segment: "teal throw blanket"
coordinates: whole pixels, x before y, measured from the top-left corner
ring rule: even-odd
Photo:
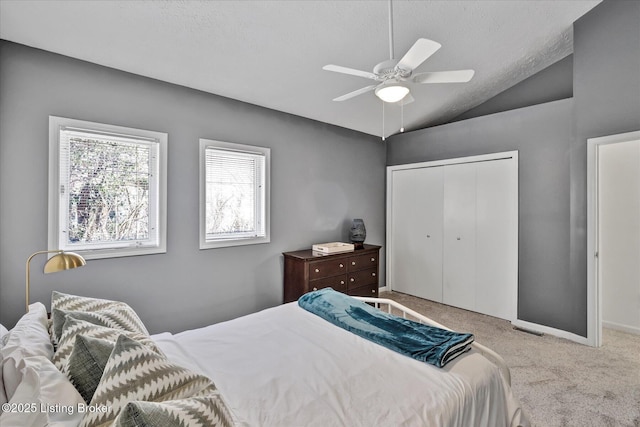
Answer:
[[[383,312],[363,302],[329,288],[325,288],[320,290],[308,293],[299,298],[298,302],[299,306],[319,316],[328,321],[361,337],[417,360],[441,367],[459,355],[467,351],[474,339],[474,335],[454,332],[416,322]]]

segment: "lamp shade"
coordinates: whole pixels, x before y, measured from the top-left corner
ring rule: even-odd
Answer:
[[[383,85],[379,87],[375,91],[375,93],[382,101],[391,103],[400,101],[402,99],[409,93],[409,88],[405,86],[398,83],[392,83],[388,85]]]
[[[86,262],[82,256],[78,254],[71,252],[61,252],[51,257],[47,262],[44,267],[44,273],[50,273],[62,271],[84,266]]]

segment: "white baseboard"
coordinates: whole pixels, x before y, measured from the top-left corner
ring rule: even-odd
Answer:
[[[387,286],[382,286],[384,287],[379,287],[379,293],[381,292],[390,291]]]
[[[616,330],[633,334],[638,335],[640,335],[640,328],[632,326],[620,324],[614,322],[604,321],[603,319],[602,323],[602,327],[605,328]]]
[[[591,345],[588,339],[584,337],[565,331],[521,320],[518,319],[511,322],[513,326],[533,331],[551,335],[569,340],[585,345]]]

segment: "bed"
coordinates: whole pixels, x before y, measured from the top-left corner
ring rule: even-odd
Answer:
[[[50,420],[48,425],[115,426],[155,424],[128,424],[120,419],[132,414],[142,419],[167,402],[186,412],[194,405],[214,405],[207,422],[189,422],[185,425],[292,426],[529,426],[528,421],[510,387],[509,371],[500,355],[474,342],[470,350],[440,368],[397,353],[334,325],[292,302],[233,320],[175,334],[164,333],[147,336],[140,320],[127,314],[127,321],[100,318],[104,326],[136,330],[129,338],[118,336],[117,342],[106,349],[138,345],[136,337],[150,341],[140,347],[144,353],[140,359],[158,358],[160,364],[178,367],[199,381],[202,377],[213,381],[205,387],[191,384],[189,393],[147,397],[135,390],[128,390],[126,398],[108,400],[108,405],[117,407],[111,415],[75,413],[58,424]],[[56,404],[100,409],[101,388],[111,368],[108,361],[94,395],[66,397],[58,393],[54,399],[42,391],[38,402],[48,399]],[[62,311],[65,328],[55,341],[55,330],[48,338],[58,346],[51,361],[57,362],[62,377],[70,377],[61,367],[59,354],[67,352],[67,360],[61,361],[71,370],[69,358],[78,350],[65,351],[65,334],[86,320],[70,319],[68,307]],[[437,326],[443,326],[391,300],[359,298],[387,312]],[[85,331],[97,348],[100,340],[105,347],[114,336],[103,331],[99,339],[88,326]],[[17,418],[16,407],[7,406],[9,410],[0,415],[0,425],[9,426]],[[6,375],[6,351],[6,344],[3,348],[3,371]],[[100,307],[95,311],[124,310],[125,304],[116,309]],[[20,422],[14,425],[46,425],[37,420],[30,424]],[[146,404],[144,399],[159,403]],[[4,396],[10,405],[11,396]]]

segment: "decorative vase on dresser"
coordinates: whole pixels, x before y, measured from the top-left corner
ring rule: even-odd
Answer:
[[[366,236],[366,230],[364,222],[362,219],[353,219],[349,234],[350,234],[350,242],[354,245],[356,249],[362,249]]]
[[[304,293],[328,287],[352,296],[378,296],[379,252],[381,246],[364,244],[362,249],[347,252],[331,254],[322,254],[309,249],[283,253],[284,257],[284,303],[295,301]]]

